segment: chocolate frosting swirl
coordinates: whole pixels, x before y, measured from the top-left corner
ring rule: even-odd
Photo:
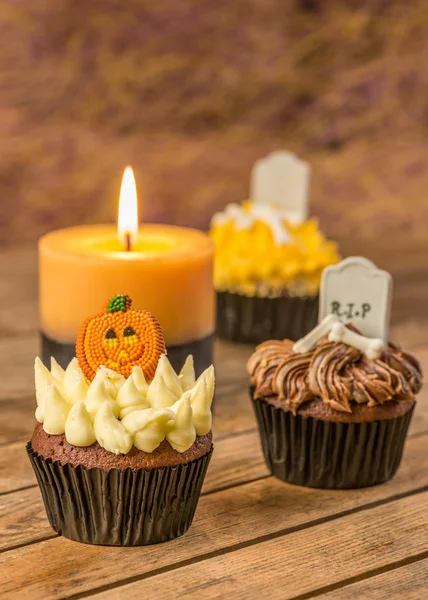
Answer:
[[[247,369],[255,389],[254,398],[276,395],[286,404],[294,415],[302,403],[318,398],[335,410],[343,412],[352,412],[352,408],[355,403],[366,403],[370,407],[390,401],[411,401],[419,391],[422,385],[422,373],[419,363],[415,357],[391,343],[377,360],[367,359],[359,350],[341,343],[330,342],[326,335],[307,353],[294,353],[292,349],[294,342],[289,340],[265,342],[257,347],[247,364]]]

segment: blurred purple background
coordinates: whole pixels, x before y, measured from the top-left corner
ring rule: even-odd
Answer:
[[[235,0],[140,1],[98,0],[6,0],[0,4],[0,150],[1,244],[36,240],[41,233],[53,228],[82,223],[114,221],[123,167],[129,163],[135,168],[143,220],[207,227],[212,213],[231,201],[241,201],[248,195],[250,169],[255,159],[281,147],[293,150],[313,164],[312,212],[320,216],[324,230],[333,237],[373,238],[381,234],[424,235],[428,216],[428,66],[428,13],[426,0],[399,1]]]

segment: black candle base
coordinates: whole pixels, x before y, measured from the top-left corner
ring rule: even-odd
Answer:
[[[213,363],[213,348],[214,334],[202,339],[175,346],[169,346],[167,349],[168,358],[176,372],[180,371],[188,355],[192,354],[194,358],[195,370],[197,376]],[[66,368],[69,363],[75,356],[75,345],[61,343],[49,338],[40,332],[42,359],[45,365],[50,369],[50,359],[52,355],[62,367]]]

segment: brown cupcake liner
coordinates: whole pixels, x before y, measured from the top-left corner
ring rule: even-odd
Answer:
[[[311,297],[283,296],[275,298],[253,297],[227,292],[217,292],[217,333],[220,338],[230,341],[257,344],[270,339],[282,339],[287,338],[296,340],[302,337],[317,325],[319,301],[318,296]]]
[[[400,465],[404,444],[414,407],[404,415],[396,418],[362,423],[350,423],[328,422],[309,417],[294,416],[290,411],[273,406],[263,399],[255,400],[251,389],[251,395],[258,424],[263,452],[267,466],[275,477],[289,483],[302,486],[331,489],[343,489],[367,487],[387,481],[393,477]]]
[[[69,464],[62,465],[57,461],[53,462],[37,454],[29,441],[26,449],[38,481],[50,524],[57,533],[69,539],[89,544],[123,546],[138,546],[164,542],[183,535],[191,525],[195,513],[204,479],[212,454],[213,448],[204,456],[184,465],[135,471],[128,469],[124,471],[113,469],[108,472],[98,468],[87,469],[80,465],[76,467]]]

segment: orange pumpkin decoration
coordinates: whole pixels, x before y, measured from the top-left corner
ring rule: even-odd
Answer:
[[[155,317],[148,311],[131,309],[132,302],[130,296],[121,294],[115,296],[107,302],[105,311],[87,319],[80,328],[76,345],[76,355],[80,366],[84,374],[91,382],[94,378],[97,370],[101,365],[107,367],[127,377],[131,374],[133,366],[139,365],[142,369],[147,380],[151,380],[154,376],[160,355],[167,352],[161,328]]]

